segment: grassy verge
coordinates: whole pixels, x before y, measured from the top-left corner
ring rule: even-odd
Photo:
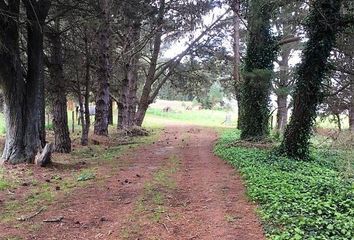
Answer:
[[[238,138],[239,134],[234,131],[225,131],[221,137],[215,149],[216,154],[230,163],[241,172],[246,182],[249,198],[259,203],[259,213],[264,225],[267,236],[271,239],[337,239],[354,239],[354,176],[343,170],[341,154],[337,152],[321,150],[314,154],[314,160],[310,162],[295,161],[285,158],[275,156],[268,150],[262,150],[255,148],[233,147],[229,145]]]

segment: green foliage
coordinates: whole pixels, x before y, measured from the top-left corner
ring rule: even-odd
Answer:
[[[254,0],[250,2],[249,27],[249,37],[247,47],[247,52],[245,60],[245,65],[243,75],[243,82],[241,86],[241,97],[240,125],[242,132],[240,138],[250,140],[260,140],[267,136],[269,132],[268,128],[269,108],[269,99],[271,87],[271,80],[273,68],[273,63],[277,56],[278,48],[276,38],[272,35],[270,21],[272,13],[274,9],[274,4],[264,0]]]
[[[340,155],[332,152],[322,151],[314,154],[313,161],[296,161],[283,157],[275,156],[271,152],[254,148],[228,147],[239,137],[239,133],[234,131],[227,131],[221,138],[215,149],[216,154],[229,162],[240,171],[246,180],[249,197],[260,205],[259,212],[263,222],[265,231],[270,239],[351,239],[354,235],[354,179],[343,177],[340,166]]]
[[[309,39],[303,52],[302,61],[297,70],[297,81],[294,96],[294,108],[292,117],[284,135],[284,139],[280,147],[279,152],[283,155],[296,159],[308,159],[310,155],[309,147],[312,128],[315,121],[317,108],[323,97],[322,87],[322,83],[325,78],[328,71],[328,59],[335,43],[337,33],[340,31],[339,26],[341,1],[323,0],[315,0],[313,3],[309,17],[308,16],[306,27]]]
[[[208,94],[208,100],[211,104],[211,108],[212,108],[223,100],[223,90],[220,84],[221,83],[215,82],[211,87]]]

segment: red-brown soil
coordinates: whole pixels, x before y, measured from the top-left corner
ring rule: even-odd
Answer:
[[[245,189],[242,180],[233,168],[212,154],[213,145],[218,136],[213,130],[192,126],[168,126],[162,133],[159,140],[150,145],[146,145],[132,151],[117,159],[117,167],[111,164],[101,165],[101,174],[108,173],[104,179],[93,180],[88,184],[75,190],[69,194],[58,195],[56,201],[43,212],[23,223],[13,224],[0,224],[0,239],[7,239],[7,236],[19,236],[11,239],[46,239],[70,240],[79,239],[136,239],[187,240],[197,239],[212,240],[256,240],[265,239],[261,225],[255,214],[255,206],[248,201],[245,195]],[[60,216],[64,217],[61,222],[51,223],[43,223],[44,219],[56,218]]]

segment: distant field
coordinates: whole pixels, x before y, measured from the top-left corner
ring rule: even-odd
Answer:
[[[181,102],[183,101],[176,101],[158,100],[152,104],[148,110],[144,123],[144,127],[152,127],[161,126],[167,123],[185,123],[198,125],[212,127],[229,127],[236,126],[237,118],[237,113],[218,110],[199,110],[199,105],[189,101]],[[329,118],[322,120],[318,118],[317,123],[317,127],[328,129],[337,129],[337,125]],[[5,135],[6,131],[4,116],[1,112],[0,115],[0,135]],[[342,116],[342,128],[346,130],[349,126],[347,116]],[[68,122],[71,132],[72,128],[72,112],[68,112]],[[231,122],[227,124],[223,124],[227,114],[231,114]],[[75,122],[74,127],[75,131],[80,131],[81,129],[77,122],[76,115],[74,118]],[[113,116],[115,125],[117,122],[117,113],[115,110]],[[46,120],[47,128],[51,129],[51,122]],[[163,109],[167,107],[171,108],[169,112],[164,112]],[[92,115],[91,121],[93,124],[94,118]],[[188,106],[191,110],[186,110]],[[275,122],[275,115],[274,120]]]

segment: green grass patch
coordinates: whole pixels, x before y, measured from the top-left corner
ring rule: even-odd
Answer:
[[[196,124],[201,126],[218,127],[223,127],[227,126],[223,123],[227,114],[227,111],[207,110],[199,110],[183,111],[179,111],[165,112],[160,109],[149,108],[147,112],[145,123],[148,124],[152,122],[158,125],[163,125],[166,121],[170,121],[178,123],[183,123]],[[236,126],[236,117],[235,115],[229,126]]]
[[[353,177],[345,176],[342,171],[342,155],[338,152],[320,150],[314,154],[312,162],[296,161],[274,155],[271,151],[254,148],[230,147],[230,143],[234,142],[239,137],[239,133],[235,131],[225,131],[215,148],[216,154],[231,163],[243,176],[247,184],[248,196],[259,204],[259,213],[264,225],[267,236],[271,239],[327,239],[337,240],[342,239],[353,239],[354,233],[354,184]]]
[[[8,189],[12,187],[12,183],[8,180],[5,177],[4,173],[4,169],[0,166],[0,191],[2,191]]]

